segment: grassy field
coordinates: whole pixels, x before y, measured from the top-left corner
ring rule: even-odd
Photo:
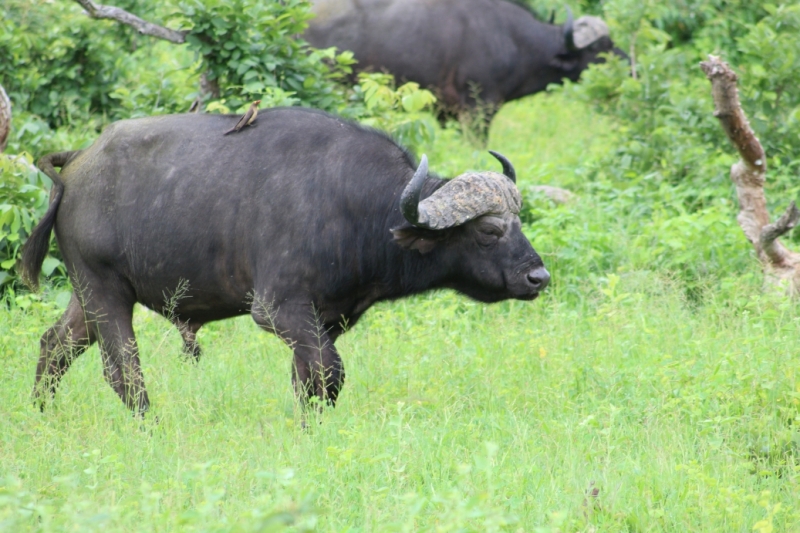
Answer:
[[[140,309],[135,321],[154,416],[143,422],[133,419],[103,379],[96,347],[74,364],[50,409],[40,414],[29,402],[40,335],[60,313],[53,290],[38,300],[23,296],[0,309],[0,531],[272,531],[369,532],[380,531],[437,532],[800,531],[800,371],[797,363],[800,311],[781,295],[762,292],[759,270],[728,210],[710,233],[686,238],[730,241],[714,260],[739,266],[687,288],[685,280],[636,256],[643,244],[626,238],[644,232],[605,212],[598,198],[585,192],[572,208],[542,207],[542,225],[554,230],[556,216],[570,235],[609,233],[613,259],[596,260],[591,238],[570,247],[532,227],[530,233],[553,275],[552,287],[539,301],[481,305],[447,292],[377,306],[338,343],[348,375],[339,405],[303,431],[290,388],[290,351],[245,318],[208,325],[198,335],[205,354],[196,366],[181,359],[179,334],[160,317]],[[504,107],[493,126],[489,144],[516,163],[522,189],[535,182],[578,187],[583,164],[596,152],[610,149],[614,139],[606,121],[583,106],[557,96],[532,98]],[[446,175],[496,164],[484,153],[445,130],[429,153],[432,169]]]

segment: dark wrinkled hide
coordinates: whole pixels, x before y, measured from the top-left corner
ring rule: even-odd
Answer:
[[[541,260],[522,233],[517,215],[483,216],[458,227],[436,232],[410,226],[399,211],[399,197],[416,170],[409,155],[384,135],[319,112],[297,109],[273,109],[259,113],[258,126],[227,137],[222,135],[239,117],[187,114],[115,122],[85,152],[45,157],[40,164],[55,180],[54,191],[64,191],[26,245],[23,269],[28,279],[36,279],[41,263],[35,252],[45,246],[54,214],[57,240],[77,292],[64,315],[43,337],[35,393],[52,392],[73,359],[96,340],[100,340],[107,380],[129,407],[140,413],[149,407],[130,318],[136,301],[169,317],[185,335],[188,351],[199,354],[193,335],[203,323],[249,313],[262,328],[277,334],[294,348],[296,386],[301,397],[311,394],[334,403],[344,378],[343,366],[332,342],[374,303],[437,288],[451,288],[484,302],[535,298],[549,278]],[[176,302],[172,314],[164,299],[188,282],[188,289]],[[430,176],[424,186],[422,197],[427,197],[444,182]],[[59,176],[48,164],[65,164]]]
[[[576,81],[590,63],[603,61],[597,54],[612,51],[625,58],[607,36],[580,50],[569,51],[565,43],[563,27],[536,20],[531,12],[516,4],[502,0],[315,0],[316,16],[303,36],[315,47],[324,48],[334,46],[342,50],[351,50],[359,62],[358,70],[387,70],[399,81],[414,81],[433,89],[447,108],[454,111],[475,106],[474,86],[480,89],[480,99],[491,107],[544,90],[550,83],[561,83],[563,78]]]

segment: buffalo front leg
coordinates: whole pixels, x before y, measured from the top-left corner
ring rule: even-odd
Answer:
[[[203,324],[201,323],[185,321],[176,318],[172,320],[178,329],[183,339],[183,350],[184,354],[192,356],[198,362],[202,352],[196,338],[197,333]]]
[[[77,295],[73,293],[67,308],[59,320],[45,332],[40,341],[40,357],[37,365],[35,382],[33,390],[34,401],[44,410],[45,400],[53,398],[61,378],[67,371],[72,362],[97,340],[88,327],[85,315]]]
[[[344,382],[345,376],[343,362],[336,349],[327,329],[321,321],[318,314],[311,305],[283,306],[277,311],[254,305],[251,313],[255,321],[260,327],[277,335],[293,350],[294,354],[292,381],[298,398],[304,407],[314,395],[322,402],[334,406]]]
[[[105,378],[127,407],[138,415],[142,415],[149,409],[149,401],[141,369],[137,345],[132,325],[133,303],[121,300],[92,301],[91,325],[96,331],[103,361]]]
[[[295,391],[302,404],[306,404],[312,396],[334,407],[344,382],[345,374],[342,360],[332,342],[325,346],[316,346],[312,344],[302,344],[302,340],[288,343],[294,350],[293,372],[292,380]],[[327,338],[322,340],[327,343]]]

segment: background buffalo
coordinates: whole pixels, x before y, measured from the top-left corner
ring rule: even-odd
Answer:
[[[314,46],[321,48],[334,46],[342,50],[351,50],[358,61],[358,70],[387,70],[399,81],[414,81],[435,91],[447,112],[453,113],[483,102],[490,113],[502,103],[544,90],[550,83],[561,83],[564,78],[576,81],[590,63],[604,61],[600,54],[610,52],[626,57],[611,41],[606,23],[597,17],[584,16],[574,21],[570,12],[564,26],[538,21],[531,11],[518,4],[500,0],[314,0],[314,10],[316,14],[304,36]]]

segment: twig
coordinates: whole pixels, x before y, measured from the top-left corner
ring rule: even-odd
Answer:
[[[766,255],[775,263],[779,263],[783,258],[782,254],[784,251],[782,246],[778,243],[777,239],[795,227],[800,219],[800,213],[794,200],[784,214],[773,224],[769,224],[763,227],[760,236],[760,243]]]

